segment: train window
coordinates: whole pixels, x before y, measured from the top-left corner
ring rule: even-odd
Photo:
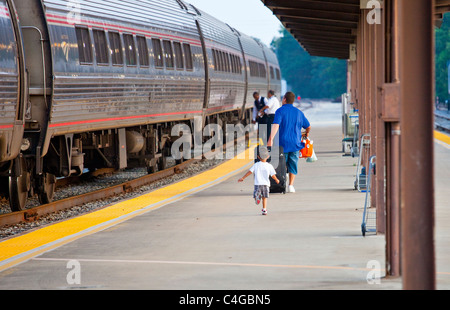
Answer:
[[[253,61],[249,61],[250,74],[251,76],[255,76],[255,63]]]
[[[149,55],[146,37],[142,36],[136,36],[138,49],[139,55],[139,62],[142,67],[148,67],[149,65]]]
[[[225,52],[221,52],[221,54],[223,65],[222,71],[225,72],[229,71],[228,70],[227,58],[227,54]]]
[[[234,55],[230,54],[229,56],[230,60],[230,64],[231,70],[232,73],[236,73],[236,69],[234,68],[236,68],[235,63]]]
[[[218,70],[217,63],[217,59],[216,52],[213,48],[212,50],[213,60],[214,70],[216,71]]]
[[[109,32],[110,50],[113,65],[123,65],[123,53],[121,39],[119,33],[115,32]]]
[[[216,70],[218,71],[222,71],[222,59],[221,61],[219,51],[214,51],[216,56],[216,66],[217,64]]]
[[[226,72],[231,72],[229,57],[229,54],[225,52],[224,53],[225,60],[226,66]]]
[[[174,68],[173,53],[171,41],[165,40],[163,41],[164,55],[164,56],[166,68]]]
[[[162,42],[158,39],[152,39],[153,51],[154,55],[155,67],[160,67],[160,68],[164,66],[163,55],[161,43]]]
[[[189,44],[183,44],[184,52],[185,57],[186,69],[191,70],[193,70],[193,60],[192,56],[191,47]]]
[[[220,53],[222,61],[222,71],[225,72],[227,71],[227,66],[225,57],[225,53],[221,51]]]
[[[221,57],[219,51],[216,50],[215,53],[216,57],[217,71],[220,71],[218,72],[222,71],[222,62]]]
[[[226,71],[226,64],[224,52],[221,51],[219,52],[220,54],[222,65],[221,71],[224,72]]]
[[[9,18],[5,20],[2,18],[9,16],[7,7],[3,6],[5,1],[0,1],[0,29],[1,27],[0,36],[0,61],[1,63],[0,72],[8,72],[1,69],[12,69],[17,70],[17,65],[13,59],[16,59],[16,45],[12,43],[15,42],[14,32],[12,22]],[[1,106],[0,111],[1,117],[3,117],[2,113],[4,108],[2,104]],[[2,76],[1,80],[4,81]],[[2,12],[3,9],[6,12]],[[1,15],[5,13],[7,15]],[[0,98],[1,101],[4,98]],[[2,86],[2,92],[3,90],[3,85]]]
[[[239,57],[237,58],[238,64],[237,62],[238,66],[238,73],[241,74],[242,74],[242,67],[241,58]]]
[[[271,79],[274,79],[275,77],[274,73],[274,69],[271,65],[270,67],[270,75]]]
[[[226,54],[225,52],[221,52],[221,56],[223,65],[222,71],[225,72],[227,71],[227,67]]]
[[[175,57],[176,65],[177,69],[184,69],[184,62],[182,49],[181,44],[182,43],[176,42],[173,43],[174,47]]]
[[[234,55],[231,55],[230,53],[230,63],[231,71],[232,73],[236,73],[236,65],[234,59]]]
[[[79,59],[80,63],[91,63],[93,62],[92,51],[91,38],[90,40],[89,30],[86,28],[75,27],[76,31],[79,55]]]
[[[134,41],[133,35],[129,34],[124,34],[123,36],[125,48],[126,62],[127,66],[136,66],[137,64],[137,58],[136,49]]]
[[[265,78],[267,76],[266,73],[266,67],[262,64],[258,62],[253,61],[249,61],[250,71],[250,75],[252,76]]]
[[[277,68],[276,71],[277,80],[281,80],[280,70]]]
[[[108,64],[109,62],[108,56],[107,47],[106,35],[104,30],[100,30],[94,29],[93,32],[95,51],[96,59],[98,64]]]
[[[221,52],[223,61],[223,72],[227,72],[228,70],[227,54],[226,52]]]
[[[231,55],[230,53],[230,61],[231,71],[232,73],[236,73],[236,65],[234,59],[234,55]]]
[[[231,68],[231,64],[230,57],[229,53],[225,53],[226,60],[227,66],[227,72],[232,72]]]
[[[259,66],[259,76],[263,78],[266,78],[267,77],[267,73],[265,65],[264,65],[260,63],[258,64]]]
[[[233,55],[233,63],[234,73],[238,74],[239,73],[238,64],[238,59],[236,55]]]
[[[217,66],[217,71],[222,71],[221,59],[220,52],[216,50],[216,54]]]

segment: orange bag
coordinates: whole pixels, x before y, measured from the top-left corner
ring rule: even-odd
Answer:
[[[301,158],[308,158],[312,157],[313,153],[313,140],[312,142],[309,138],[305,140],[302,140],[303,143],[305,143],[305,149],[304,147],[301,151]]]

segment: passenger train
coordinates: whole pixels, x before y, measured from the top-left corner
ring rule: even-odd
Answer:
[[[9,198],[12,211],[24,210],[28,197],[37,195],[42,205],[53,200],[56,178],[82,174],[85,169],[91,170],[106,167],[122,168],[140,166],[147,167],[149,172],[164,168],[173,140],[171,129],[174,125],[182,123],[192,126],[195,117],[201,117],[202,124],[249,123],[253,104],[253,92],[258,91],[265,95],[270,88],[279,93],[281,89],[280,69],[275,53],[259,42],[193,6],[181,0],[0,0],[0,174],[2,195]]]

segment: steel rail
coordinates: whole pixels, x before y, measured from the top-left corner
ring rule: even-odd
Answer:
[[[79,195],[51,202],[51,203],[24,210],[0,215],[0,227],[15,225],[24,222],[33,222],[44,216],[57,212],[67,210],[74,207],[83,205],[92,202],[131,192],[136,189],[143,186],[180,173],[190,165],[203,160],[194,158],[183,162],[167,169],[150,174],[116,185]],[[243,141],[245,142],[247,138],[250,138],[248,134],[244,135],[244,136],[234,139],[233,144],[235,144]],[[215,151],[213,150],[202,157],[206,157]],[[222,147],[225,151],[227,146],[225,142]]]

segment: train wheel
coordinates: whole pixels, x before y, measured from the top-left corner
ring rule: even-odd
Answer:
[[[158,163],[158,167],[159,171],[165,170],[167,167],[167,157],[166,159],[164,152],[160,158],[159,157]]]
[[[150,166],[147,167],[147,172],[148,174],[152,174],[156,172],[156,166],[154,165]]]
[[[47,204],[53,201],[54,195],[56,188],[56,179],[55,175],[48,173],[44,173],[40,178],[39,182],[40,184],[38,193],[38,197],[41,204]]]
[[[25,158],[19,158],[15,160],[14,165],[20,165],[20,167],[13,166],[10,172],[12,174],[9,178],[9,195],[10,207],[13,212],[25,210],[29,191],[31,182],[30,181],[30,174],[27,170]],[[17,170],[21,171],[21,175],[15,175]]]

